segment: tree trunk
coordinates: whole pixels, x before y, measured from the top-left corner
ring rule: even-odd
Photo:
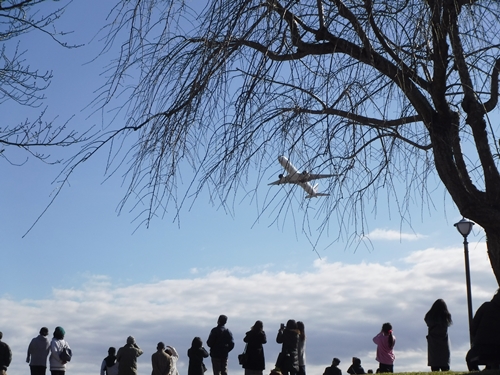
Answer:
[[[493,223],[490,219],[487,226],[479,223],[484,229],[486,233],[488,254],[492,268],[498,284],[500,285],[500,219]]]

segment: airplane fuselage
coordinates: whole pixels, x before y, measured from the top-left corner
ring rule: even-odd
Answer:
[[[272,185],[276,185],[288,183],[296,184],[302,187],[308,194],[305,198],[311,198],[321,196],[326,196],[329,194],[323,193],[318,193],[317,190],[318,185],[313,186],[309,183],[312,179],[329,177],[332,175],[312,175],[305,171],[301,173],[285,156],[279,156],[278,159],[279,162],[288,173],[288,176],[279,175],[279,180],[270,184]]]

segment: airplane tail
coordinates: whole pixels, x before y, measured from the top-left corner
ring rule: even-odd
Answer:
[[[318,193],[317,191],[319,184],[315,184],[313,188],[314,193],[312,194],[307,195],[305,198],[307,199],[314,198],[322,196],[328,196],[331,194],[325,193]]]
[[[322,196],[328,196],[331,194],[325,193],[316,193],[313,195],[308,195],[305,197],[306,199],[315,198]]]

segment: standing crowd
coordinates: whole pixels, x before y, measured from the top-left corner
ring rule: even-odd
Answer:
[[[484,365],[486,369],[500,369],[500,288],[491,301],[485,303],[477,310],[470,327],[471,347],[465,358],[470,371],[479,371],[479,365]],[[234,347],[233,334],[226,328],[227,316],[219,315],[217,326],[212,329],[207,340],[208,352],[203,346],[203,342],[200,337],[195,337],[187,353],[189,360],[187,375],[203,375],[208,370],[203,361],[210,356],[213,375],[228,375],[228,356]],[[65,330],[59,326],[54,329],[52,341],[48,339],[49,328],[42,327],[38,336],[32,339],[28,347],[26,361],[30,367],[31,375],[45,375],[48,355],[51,375],[65,375],[66,365],[71,360],[72,352],[65,338]],[[276,337],[276,342],[282,345],[271,375],[306,375],[306,339],[304,322],[289,319],[286,324],[281,324]],[[450,348],[448,334],[448,329],[452,322],[452,318],[444,300],[438,298],[423,318],[428,328],[428,365],[432,371],[450,371]],[[107,357],[102,360],[100,375],[137,375],[137,359],[143,352],[133,337],[129,335],[125,345],[117,350],[113,347],[109,348]],[[246,375],[262,375],[265,368],[265,359],[263,346],[267,341],[262,321],[258,320],[244,336],[245,351],[237,357]],[[372,340],[377,345],[376,360],[380,363],[376,373],[393,373],[395,359],[394,348],[396,340],[391,323],[384,323],[379,333]],[[152,375],[179,375],[176,365],[179,356],[175,348],[159,341],[156,352],[151,355]],[[2,341],[3,335],[0,331],[0,375],[7,375],[7,369],[12,359],[12,353],[8,345]],[[325,368],[323,375],[342,375],[339,358],[333,358],[331,366]],[[352,365],[347,369],[347,374],[365,374],[360,358],[352,357]]]
[[[47,359],[49,355],[49,360],[50,370],[52,375],[64,375],[66,367],[66,363],[70,361],[72,353],[68,343],[64,340],[65,332],[64,328],[57,326],[54,331],[51,342],[47,337],[50,331],[45,327],[41,328],[38,336],[32,339],[28,347],[26,361],[29,364],[31,375],[46,375]],[[10,365],[12,358],[12,353],[10,347],[5,343],[1,341],[4,333],[0,332],[0,367],[1,375],[6,375],[8,366]]]

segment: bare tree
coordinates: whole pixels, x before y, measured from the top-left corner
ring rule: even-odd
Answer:
[[[427,181],[436,172],[462,215],[481,225],[486,232],[489,256],[496,279],[500,284],[500,177],[498,169],[498,73],[500,66],[500,2],[491,0],[316,0],[212,0],[198,15],[182,1],[137,0],[118,3],[106,44],[121,43],[121,53],[114,62],[114,71],[97,102],[106,109],[127,83],[128,100],[123,107],[127,115],[127,124],[85,149],[86,154],[131,133],[138,138],[128,154],[132,163],[128,172],[130,186],[125,201],[132,195],[149,202],[147,220],[173,204],[178,209],[186,196],[207,186],[223,206],[230,205],[233,190],[242,188],[249,169],[260,171],[259,180],[280,153],[297,160],[309,160],[325,172],[339,174],[329,187],[330,197],[322,204],[323,230],[333,214],[353,222],[357,233],[362,233],[365,206],[384,189],[394,198],[401,215],[408,215],[407,204],[413,197],[428,200]],[[193,167],[191,191],[178,194],[177,183],[187,164]],[[131,82],[126,75],[136,76],[138,80]]]
[[[22,35],[34,32],[43,33],[51,40],[65,48],[73,48],[77,46],[66,44],[62,39],[66,33],[57,31],[53,25],[63,14],[70,1],[54,10],[51,3],[47,0],[0,0],[0,7],[0,84],[0,112],[2,104],[14,102],[21,106],[39,108],[43,105],[45,97],[44,92],[49,85],[52,78],[52,71],[43,72],[31,67],[25,56],[26,52],[19,40]],[[0,121],[0,157],[11,163],[21,164],[27,160],[23,157],[20,163],[18,158],[9,157],[8,149],[22,149],[31,155],[45,162],[52,163],[57,162],[50,159],[45,150],[50,146],[57,146],[64,147],[85,140],[85,135],[80,135],[67,129],[67,121],[60,125],[55,125],[53,120],[48,121],[44,119],[45,109],[41,109],[39,115],[34,119],[19,119],[17,123],[8,123],[5,116]]]

